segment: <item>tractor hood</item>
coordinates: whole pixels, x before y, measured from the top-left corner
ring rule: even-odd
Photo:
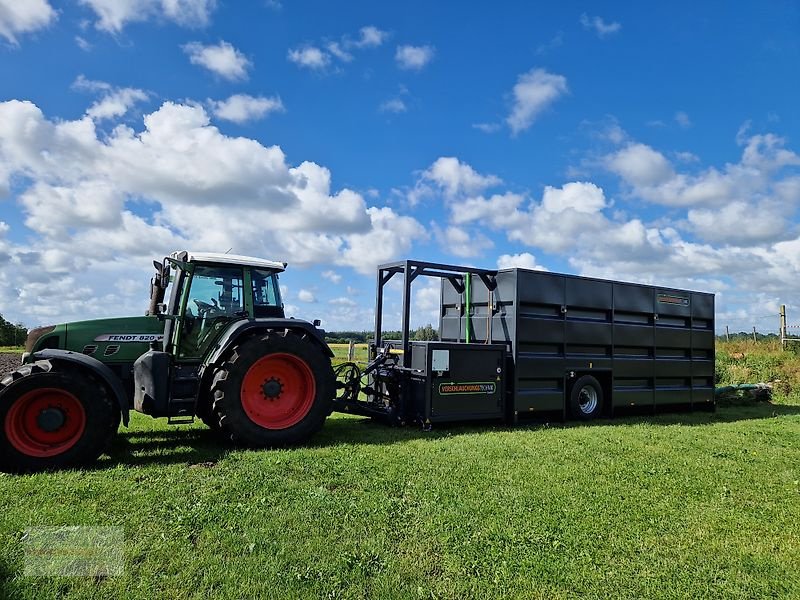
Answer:
[[[30,332],[26,350],[32,352],[47,348],[58,348],[90,355],[104,362],[132,362],[142,354],[147,351],[151,342],[163,340],[164,322],[153,316],[128,317],[71,322],[44,328],[38,328]]]

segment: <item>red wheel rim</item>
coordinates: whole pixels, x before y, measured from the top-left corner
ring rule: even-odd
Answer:
[[[86,414],[82,404],[74,395],[57,388],[41,388],[25,393],[13,403],[6,416],[4,429],[7,439],[16,450],[26,455],[39,458],[51,457],[62,453],[73,447],[83,435],[86,425]]]
[[[243,379],[240,392],[242,405],[249,418],[259,426],[269,429],[284,429],[299,423],[310,411],[316,395],[316,385],[313,373],[305,361],[294,355],[286,353],[276,353],[258,359],[248,370]]]

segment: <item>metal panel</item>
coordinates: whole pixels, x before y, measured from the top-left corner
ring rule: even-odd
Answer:
[[[622,311],[634,313],[643,313],[652,315],[654,311],[654,292],[653,288],[630,284],[620,283],[613,283],[614,307],[615,311]]]
[[[566,280],[566,300],[565,304],[570,307],[595,308],[610,311],[612,304],[612,283],[610,282],[568,277]]]

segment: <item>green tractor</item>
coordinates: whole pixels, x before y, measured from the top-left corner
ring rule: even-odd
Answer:
[[[21,367],[0,381],[0,471],[21,472],[85,465],[95,460],[109,445],[121,422],[128,425],[130,408],[151,416],[166,418],[172,423],[187,423],[198,417],[227,440],[254,447],[274,447],[302,443],[320,429],[332,409],[337,386],[331,363],[332,353],[325,343],[319,324],[285,317],[277,278],[287,264],[250,257],[181,251],[173,253],[162,262],[154,261],[156,274],[151,283],[150,306],[146,316],[69,323],[30,330]]]

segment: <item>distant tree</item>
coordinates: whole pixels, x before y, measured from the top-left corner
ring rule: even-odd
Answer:
[[[0,315],[0,346],[22,346],[26,340],[27,334],[27,329],[21,324],[12,324]]]
[[[438,331],[430,324],[420,327],[414,331],[411,337],[415,340],[420,341],[435,341],[439,339]]]

